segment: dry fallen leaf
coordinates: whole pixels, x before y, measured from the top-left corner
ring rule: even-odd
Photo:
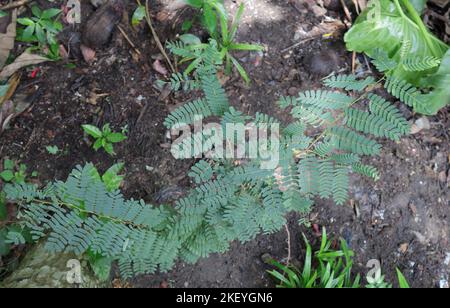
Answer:
[[[153,64],[153,68],[159,73],[163,75],[167,75],[168,73],[167,69],[164,67],[160,60],[156,60]]]
[[[0,97],[0,106],[6,101],[10,99],[11,98],[20,82],[20,75],[18,74],[14,74],[9,80],[7,84],[8,85],[8,89],[5,94],[5,95]]]
[[[93,62],[95,58],[96,54],[96,52],[92,49],[82,44],[80,47],[84,60],[89,64]]]
[[[400,245],[399,250],[400,253],[404,254],[408,251],[409,247],[409,244],[408,243],[404,243]]]
[[[17,13],[17,9],[12,12],[11,22],[7,27],[6,33],[0,33],[0,70],[4,65],[9,57],[10,51],[14,48],[14,44],[16,36],[16,27]]]
[[[0,107],[0,133],[7,128],[11,120],[20,115],[30,107],[31,101],[27,99],[27,95],[16,95],[14,102],[10,100],[3,103]]]
[[[39,64],[47,61],[51,61],[51,60],[45,57],[39,55],[28,53],[30,52],[25,51],[25,52],[15,59],[13,63],[6,66],[3,69],[0,73],[0,80],[4,80],[10,77],[11,76],[16,72],[22,68],[27,66]]]

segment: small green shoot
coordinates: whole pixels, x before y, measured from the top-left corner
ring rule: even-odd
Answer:
[[[17,40],[28,43],[34,43],[38,44],[30,48],[32,50],[37,50],[47,55],[50,59],[57,60],[59,59],[59,45],[57,41],[56,36],[63,28],[62,24],[58,20],[61,10],[53,8],[45,10],[41,10],[38,6],[32,6],[32,17],[18,18],[17,23],[25,27],[18,28]]]
[[[133,27],[135,27],[137,26],[145,19],[146,15],[146,9],[144,5],[139,5],[132,15],[132,19],[131,23]]]
[[[202,24],[208,32],[211,38],[218,42],[218,49],[225,63],[225,73],[230,74],[233,66],[235,67],[243,79],[249,84],[250,78],[245,70],[236,58],[231,53],[235,51],[263,51],[264,47],[258,45],[235,42],[237,32],[245,7],[242,2],[231,25],[229,25],[229,17],[222,0],[184,0],[188,5],[201,10],[201,18]],[[185,72],[187,74],[193,71],[201,60],[195,56],[200,51],[204,49],[207,44],[203,44],[200,39],[191,34],[179,37],[186,46],[188,53],[183,53],[181,63],[187,62],[191,62]],[[191,24],[185,24],[184,27],[189,28]],[[191,55],[188,54],[191,50]]]
[[[3,163],[3,169],[0,173],[0,179],[4,181],[4,182],[21,184],[25,183],[27,175],[26,173],[27,167],[25,164],[20,164],[16,168],[16,164],[13,160],[7,159],[5,159]],[[37,172],[33,172],[30,176],[35,177],[37,176]]]
[[[127,138],[123,132],[113,132],[110,127],[110,124],[106,123],[101,130],[98,127],[91,125],[86,124],[81,126],[85,132],[96,140],[93,146],[94,150],[98,151],[102,147],[107,153],[111,155],[115,155],[113,144],[122,142],[127,139]]]
[[[58,147],[56,146],[47,146],[46,149],[49,154],[53,155],[57,155],[60,151]]]

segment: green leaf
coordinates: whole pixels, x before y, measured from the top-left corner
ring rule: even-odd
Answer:
[[[103,146],[103,138],[98,138],[100,139],[97,139],[93,146],[94,150],[97,151]]]
[[[53,155],[55,155],[59,152],[59,148],[56,146],[47,146],[46,148],[47,152]]]
[[[97,139],[102,137],[103,135],[102,131],[97,127],[92,125],[84,124],[86,125],[82,125],[83,130],[88,134],[93,137]]]
[[[5,12],[0,10],[0,18],[8,15],[9,14]]]
[[[13,170],[15,165],[14,161],[9,159],[5,159],[4,162],[4,169],[11,170]]]
[[[132,18],[132,26],[137,26],[146,16],[146,10],[145,6],[141,5],[134,11]]]
[[[185,32],[189,31],[193,26],[194,22],[193,20],[185,20],[182,25],[182,31]]]
[[[179,37],[179,38],[184,44],[189,45],[200,45],[202,44],[201,40],[198,36],[191,34],[184,34]]]
[[[263,51],[265,47],[253,44],[246,44],[240,43],[238,44],[230,44],[229,49],[231,50],[250,51]]]
[[[112,131],[109,123],[108,123],[104,125],[102,129],[102,131],[103,135],[107,135],[111,133]]]
[[[26,26],[31,26],[35,24],[35,22],[29,18],[18,18],[17,21],[20,24]]]
[[[124,166],[124,163],[118,163],[109,168],[102,177],[102,180],[106,186],[108,190],[109,191],[113,191],[119,189],[120,186],[124,178],[124,177],[119,175]]]
[[[111,143],[107,143],[103,145],[104,148],[107,153],[111,155],[115,155],[114,148],[113,150],[113,145]]]
[[[233,41],[235,37],[241,20],[244,10],[245,6],[244,3],[242,3],[239,8],[232,25],[231,28],[229,36],[229,40],[232,41]]]
[[[400,287],[400,288],[405,289],[410,289],[410,286],[406,279],[400,270],[398,268],[396,269],[399,283]]]
[[[4,241],[8,244],[11,244],[16,246],[18,245],[22,245],[26,243],[26,241],[24,237],[20,232],[10,231],[9,231],[7,235],[6,241]]]
[[[433,90],[428,94],[424,95],[424,97],[428,102],[425,109],[417,109],[417,112],[424,114],[430,115],[434,115],[442,108],[450,104],[450,86],[449,88],[450,80],[450,49],[442,59],[441,64],[438,71],[434,74],[422,80],[422,87],[429,87]]]
[[[245,70],[237,60],[233,56],[229,55],[228,56],[236,68],[241,76],[245,81],[248,85],[250,83],[250,79],[246,71]]]
[[[0,173],[0,177],[6,182],[9,182],[13,180],[15,176],[14,175],[13,171],[9,170],[5,170]]]
[[[32,7],[32,11],[33,15],[39,18],[41,18],[42,14],[42,10],[37,6],[35,5]]]
[[[11,248],[10,244],[6,243],[7,236],[8,232],[6,229],[0,229],[0,257],[5,256],[9,254]]]
[[[36,24],[35,28],[36,36],[38,40],[41,44],[46,44],[46,40],[47,41],[45,33],[41,25],[37,24]]]
[[[109,142],[116,143],[122,142],[123,141],[127,139],[127,137],[121,133],[111,133],[107,135],[106,138]]]
[[[378,5],[372,5],[361,14],[356,21],[354,25],[345,35],[345,40],[348,49],[352,51],[363,52],[370,56],[371,58],[375,58],[377,48],[386,52],[389,58],[395,61],[398,65],[388,74],[400,79],[405,80],[418,87],[422,78],[431,73],[436,72],[436,68],[418,73],[405,70],[401,64],[404,57],[432,57],[436,59],[441,59],[450,47],[430,33],[408,0],[398,0],[394,1],[386,0],[380,0]],[[408,41],[408,49],[403,48]],[[399,2],[401,6],[394,5]]]
[[[425,8],[427,0],[409,0],[414,7],[418,14],[421,16]]]
[[[90,260],[90,264],[92,269],[97,277],[102,281],[107,281],[110,277],[113,259],[111,258],[102,257],[94,260]]]
[[[204,25],[209,33],[213,38],[217,38],[217,16],[214,11],[212,7],[209,5],[205,5],[203,10],[203,14],[202,19]]]
[[[205,0],[184,0],[185,3],[195,8],[200,9],[202,8],[204,1]]]
[[[34,24],[25,28],[25,30],[23,32],[22,37],[23,39],[29,41],[27,40],[32,40],[34,39],[33,35],[35,31],[35,24]]]
[[[50,9],[48,9],[43,12],[41,18],[44,19],[49,19],[56,16],[57,15],[61,13],[61,11],[60,9],[52,8]]]

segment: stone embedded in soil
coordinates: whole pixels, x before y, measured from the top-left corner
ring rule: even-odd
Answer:
[[[411,129],[411,134],[416,134],[424,130],[429,130],[431,129],[431,125],[430,122],[427,117],[423,117],[416,120]]]
[[[122,17],[124,10],[124,4],[122,0],[112,0],[101,7],[91,15],[85,26],[82,37],[83,44],[91,48],[99,48],[103,46],[108,43],[116,26],[120,21]]]

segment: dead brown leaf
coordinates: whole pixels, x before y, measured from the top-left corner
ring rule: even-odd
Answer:
[[[17,9],[16,9],[12,11],[11,23],[7,26],[7,28],[6,33],[0,33],[0,70],[4,66],[9,56],[10,52],[14,47],[14,44],[16,36],[16,27],[17,13]]]
[[[25,51],[25,52],[21,54],[18,58],[15,59],[13,63],[6,66],[3,69],[0,73],[0,80],[4,80],[8,78],[22,68],[27,66],[39,64],[47,61],[51,61],[51,60],[45,57],[39,55],[28,53],[30,52]]]
[[[0,106],[6,101],[10,99],[13,95],[16,89],[20,82],[20,75],[16,73],[10,78],[7,84],[8,84],[8,90],[4,96],[2,97],[0,97]]]
[[[159,73],[165,76],[168,74],[168,71],[161,62],[160,60],[155,60],[153,64],[153,69]]]
[[[91,63],[94,61],[96,54],[96,52],[92,49],[82,44],[80,47],[83,57],[86,62],[90,64]]]
[[[31,101],[27,99],[25,95],[20,97],[16,97],[19,95],[16,95],[14,102],[10,100],[4,102],[0,107],[0,133],[7,128],[11,120],[20,115],[30,107]]]

